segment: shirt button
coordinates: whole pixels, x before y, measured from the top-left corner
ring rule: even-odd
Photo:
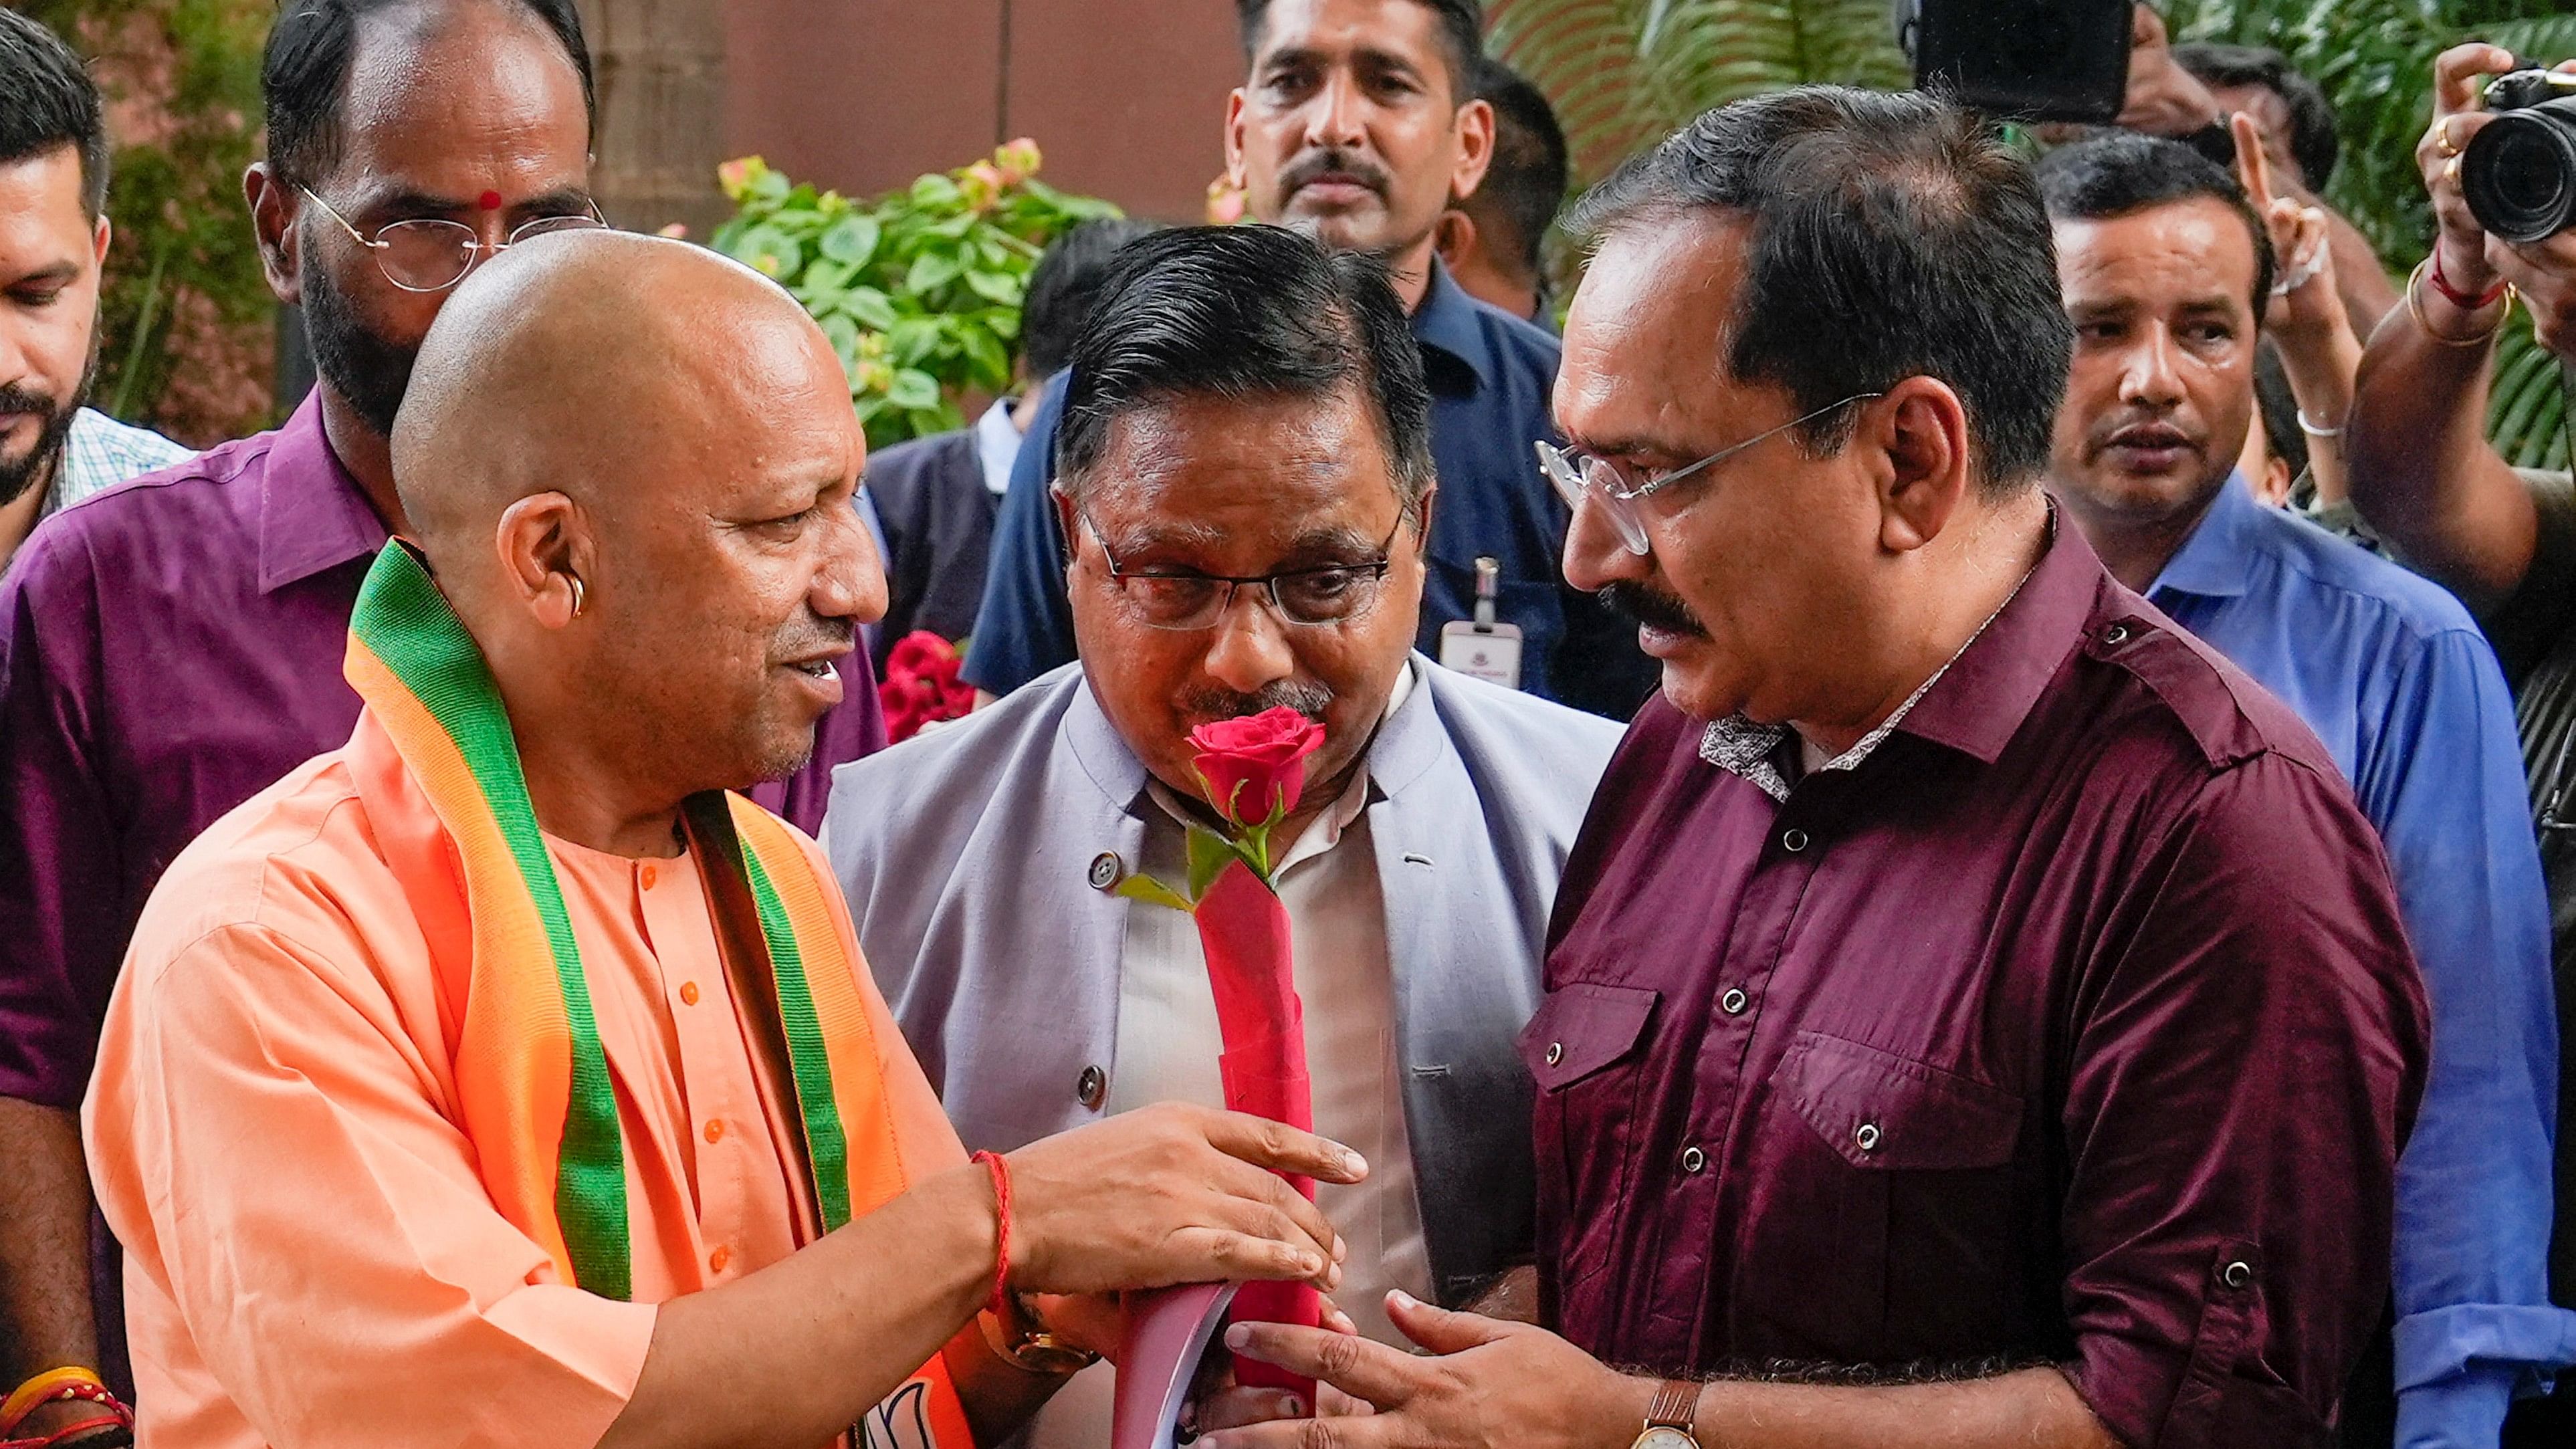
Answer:
[[[1105,1099],[1106,1074],[1098,1065],[1087,1065],[1079,1075],[1077,1083],[1077,1098],[1085,1108],[1098,1109]]]
[[[1545,1061],[1550,1066],[1558,1065],[1562,1060],[1564,1053],[1563,1043],[1559,1042],[1551,1042],[1545,1054]]]
[[[709,1254],[708,1265],[711,1272],[722,1273],[730,1262],[731,1256],[729,1248],[719,1245]]]
[[[1719,1004],[1723,1013],[1729,1016],[1741,1015],[1747,1007],[1749,1000],[1745,992],[1740,988],[1730,988],[1723,993]]]
[[[648,863],[642,866],[640,870],[640,878],[642,887],[649,890],[655,886],[658,880],[658,871],[656,866]]]
[[[1686,1147],[1681,1153],[1679,1161],[1682,1172],[1689,1175],[1696,1175],[1704,1169],[1706,1162],[1704,1150],[1696,1145]]]
[[[1781,838],[1782,847],[1791,854],[1803,851],[1809,843],[1808,834],[1800,829],[1792,827],[1784,832]]]
[[[1103,852],[1094,857],[1088,869],[1088,880],[1094,889],[1108,891],[1118,884],[1124,874],[1122,861],[1115,853]]]
[[[679,989],[680,998],[684,1005],[694,1006],[700,1001],[700,988],[693,980],[682,983]]]
[[[724,1124],[721,1119],[709,1119],[704,1128],[704,1136],[706,1141],[712,1144],[720,1141],[724,1135],[725,1129]]]
[[[2107,647],[2115,647],[2126,642],[2129,637],[2129,631],[2124,624],[2114,624],[2105,630],[2102,636],[2102,644]]]
[[[1882,1141],[1882,1132],[1877,1124],[1870,1122],[1861,1123],[1855,1133],[1855,1144],[1865,1153],[1875,1151]]]
[[[2230,1289],[2243,1289],[2251,1283],[2254,1276],[2249,1264],[2241,1260],[2228,1262],[2222,1271],[2222,1280]]]

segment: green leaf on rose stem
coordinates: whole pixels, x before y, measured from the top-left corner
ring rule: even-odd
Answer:
[[[855,213],[844,217],[823,234],[818,247],[824,257],[853,268],[865,265],[875,253],[881,237],[881,227],[874,218],[862,213]]]
[[[1192,902],[1161,882],[1147,875],[1138,874],[1123,877],[1112,890],[1114,894],[1127,898],[1164,906],[1184,912],[1193,910]]]
[[[958,204],[962,194],[956,182],[945,175],[933,173],[920,176],[909,189],[909,200],[918,208],[943,210]]]
[[[1194,899],[1202,897],[1227,864],[1243,857],[1231,842],[1202,827],[1192,825],[1187,830],[1188,878],[1190,893]]]

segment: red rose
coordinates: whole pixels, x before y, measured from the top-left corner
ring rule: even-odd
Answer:
[[[890,650],[884,679],[878,689],[891,743],[908,739],[929,723],[962,718],[973,709],[974,691],[958,677],[962,661],[954,645],[930,631],[913,631]]]
[[[1191,733],[1196,768],[1207,785],[1210,803],[1228,820],[1239,827],[1261,825],[1294,810],[1302,790],[1305,760],[1323,743],[1324,728],[1295,709],[1282,706],[1258,714],[1200,726]]]

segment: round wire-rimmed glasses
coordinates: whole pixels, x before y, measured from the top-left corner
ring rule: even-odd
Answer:
[[[1763,441],[1857,402],[1880,397],[1885,394],[1873,391],[1850,396],[1688,464],[1650,477],[1641,477],[1637,469],[1579,449],[1562,448],[1542,439],[1534,443],[1541,471],[1570,509],[1579,512],[1587,493],[1599,503],[1630,553],[1642,557],[1650,552],[1650,543],[1637,501],[1669,487]]]
[[[1275,616],[1290,625],[1313,627],[1348,623],[1367,613],[1381,597],[1383,581],[1392,564],[1391,549],[1409,514],[1400,514],[1396,527],[1378,548],[1379,558],[1365,563],[1284,571],[1264,576],[1235,577],[1189,572],[1142,572],[1123,569],[1097,525],[1077,505],[1075,514],[1100,550],[1109,577],[1126,612],[1149,628],[1190,633],[1216,627],[1230,610],[1238,589],[1257,588]]]
[[[596,210],[533,218],[513,230],[499,244],[486,244],[474,228],[447,219],[419,218],[393,222],[379,228],[372,238],[362,233],[309,188],[299,187],[303,195],[373,254],[380,271],[396,287],[416,293],[435,293],[458,285],[488,251],[492,255],[533,238],[557,232],[607,228]]]

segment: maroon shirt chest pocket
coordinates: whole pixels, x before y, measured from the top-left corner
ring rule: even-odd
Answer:
[[[1611,1234],[1635,1170],[1644,1041],[1660,994],[1653,989],[1575,982],[1551,990],[1518,1039],[1520,1052],[1536,1083],[1534,1133],[1538,1182],[1538,1229],[1544,1257],[1554,1266],[1562,1289],[1588,1281],[1610,1263]]]
[[[1734,1251],[1730,1350],[1739,1354],[1882,1364],[1979,1357],[2015,1349],[2030,1329],[2021,1265],[2031,1248],[2016,1164],[2025,1113],[2019,1095],[1887,1051],[1814,1032],[1800,1032],[1775,1068],[1735,1170],[1747,1198]]]

